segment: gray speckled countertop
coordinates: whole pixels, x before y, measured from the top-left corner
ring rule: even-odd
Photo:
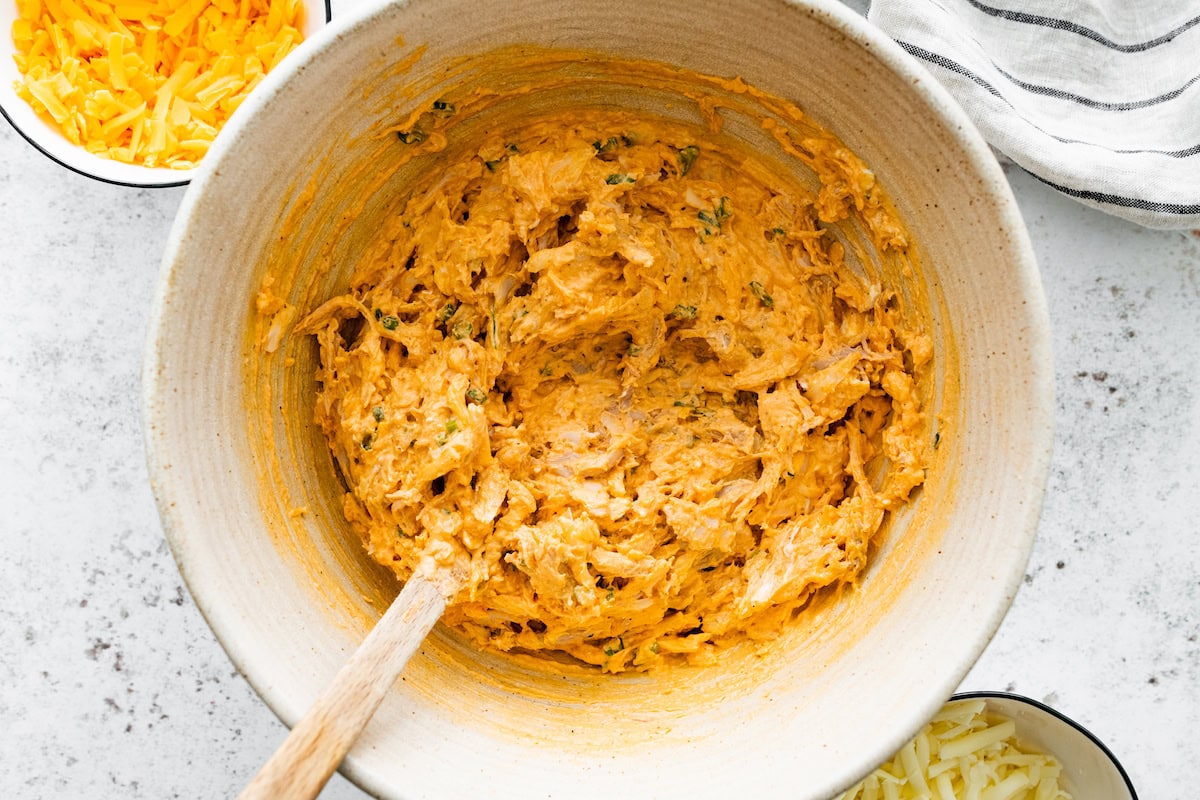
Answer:
[[[285,735],[283,727],[237,674],[190,600],[164,541],[145,471],[139,420],[140,372],[144,330],[165,239],[183,189],[144,191],[109,186],[69,173],[41,156],[4,124],[0,124],[0,609],[0,798],[232,797]],[[964,683],[963,689],[1008,689],[1043,700],[1091,728],[1120,756],[1143,800],[1190,800],[1200,779],[1195,731],[1200,730],[1200,382],[1200,232],[1152,232],[1085,209],[1011,167],[1007,170],[1036,247],[1051,312],[1057,393],[1055,455],[1039,537],[1022,589],[999,632]],[[337,776],[321,797],[360,798],[364,794]]]

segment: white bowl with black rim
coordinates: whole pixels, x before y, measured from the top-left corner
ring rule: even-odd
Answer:
[[[1137,800],[1137,795],[1128,774],[1112,751],[1094,734],[1082,725],[1054,708],[1031,698],[1008,692],[975,691],[956,694],[951,700],[984,700],[988,712],[1015,722],[1015,739],[1023,746],[1052,756],[1062,765],[1062,786],[1077,800]]]
[[[15,47],[11,32],[17,12],[14,0],[0,1],[0,113],[23,138],[38,151],[53,161],[71,171],[110,184],[141,188],[182,186],[187,184],[195,171],[130,164],[99,156],[70,141],[56,125],[37,113],[29,103],[17,94],[15,87],[23,78],[14,60]],[[330,0],[305,0],[305,13],[300,31],[307,40],[331,20]]]

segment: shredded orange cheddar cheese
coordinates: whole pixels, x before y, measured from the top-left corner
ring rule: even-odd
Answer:
[[[10,30],[16,49],[14,59],[23,77],[15,89],[42,116],[60,128],[68,140],[100,156],[141,166],[186,169],[196,166],[227,119],[270,70],[300,43],[303,6],[301,0],[17,0],[18,16]]]

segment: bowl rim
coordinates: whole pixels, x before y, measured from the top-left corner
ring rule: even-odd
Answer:
[[[948,702],[977,699],[998,699],[1009,700],[1027,705],[1068,725],[1080,733],[1089,740],[1109,759],[1120,775],[1133,800],[1138,800],[1138,796],[1129,775],[1117,757],[1103,741],[1082,724],[1054,708],[1038,700],[1014,692],[989,690],[981,690],[955,693]]]
[[[1022,292],[1034,324],[1027,334],[1028,390],[1035,413],[1025,421],[1037,443],[1030,460],[1022,496],[1024,511],[1017,551],[1007,569],[995,577],[1007,601],[987,610],[975,632],[974,657],[946,671],[921,708],[914,706],[912,716],[898,723],[890,742],[881,742],[880,760],[903,745],[949,698],[997,631],[1021,585],[1034,544],[1050,472],[1053,443],[1054,392],[1052,351],[1047,309],[1033,246],[1010,186],[988,144],[965,111],[933,75],[886,34],[839,0],[778,0],[798,13],[807,13],[878,60],[882,67],[902,78],[960,144],[969,164],[985,185],[983,191],[996,206],[996,220],[1012,239],[1013,285]],[[248,131],[251,119],[268,108],[288,81],[305,70],[309,61],[319,58],[396,6],[413,6],[412,0],[360,0],[313,39],[301,58],[288,59],[268,77],[231,120],[190,183],[171,229],[147,328],[147,343],[143,369],[143,432],[151,482],[168,544],[197,606],[233,664],[286,727],[294,725],[303,711],[263,670],[254,668],[235,620],[203,588],[203,576],[193,572],[187,561],[194,544],[176,516],[168,454],[161,448],[154,430],[167,415],[164,377],[160,373],[166,339],[171,335],[169,309],[175,289],[177,260],[195,213],[209,200],[208,191],[220,161]],[[338,770],[358,786],[371,793],[388,797],[397,787],[381,780],[351,752]],[[863,758],[863,772],[869,771],[868,758]]]
[[[18,135],[43,156],[73,173],[110,185],[131,188],[173,188],[188,185],[193,178],[180,175],[194,175],[198,167],[183,171],[160,167],[148,167],[103,159],[70,142],[56,143],[52,145],[44,143],[42,135],[21,124],[19,118],[28,114],[12,112],[5,105],[6,97],[10,104],[20,103],[29,105],[6,87],[0,87],[0,114]],[[304,41],[332,21],[332,0],[321,0],[323,19],[309,30]],[[112,164],[114,170],[131,175],[144,174],[146,178],[140,179],[108,176],[100,173],[97,167]],[[4,49],[0,57],[12,49],[11,33],[4,29],[0,34],[4,39]],[[45,123],[44,135],[59,134],[57,130]],[[94,169],[87,167],[98,160],[105,161]]]

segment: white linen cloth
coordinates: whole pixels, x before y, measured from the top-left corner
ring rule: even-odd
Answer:
[[[954,95],[989,142],[998,151],[1053,188],[1088,205],[1152,228],[1200,228],[1200,2],[1196,0],[873,0],[867,17],[925,66]]]

